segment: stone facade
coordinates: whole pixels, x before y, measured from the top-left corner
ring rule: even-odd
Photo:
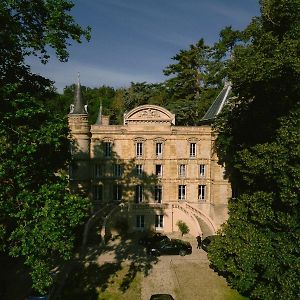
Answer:
[[[177,221],[182,220],[189,226],[191,234],[196,236],[201,234],[205,236],[213,234],[227,218],[227,205],[231,192],[230,184],[224,177],[224,168],[218,164],[218,159],[213,147],[215,138],[210,125],[196,126],[198,127],[175,126],[175,115],[162,107],[151,105],[144,105],[135,108],[124,115],[124,125],[109,125],[108,117],[102,116],[98,119],[97,124],[89,126],[87,122],[87,114],[69,114],[69,125],[73,141],[73,164],[70,175],[71,183],[74,188],[83,188],[88,192],[96,211],[108,203],[123,204],[122,212],[128,219],[130,230],[151,230],[169,232],[178,231]]]

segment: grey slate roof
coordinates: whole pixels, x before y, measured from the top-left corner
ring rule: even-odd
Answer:
[[[81,88],[79,80],[75,87],[74,100],[74,104],[72,109],[70,113],[71,114],[87,114],[84,105],[85,107],[84,102],[81,90]]]
[[[216,98],[201,120],[202,121],[211,121],[216,118],[216,117],[221,111],[225,104],[231,93],[231,83],[229,82],[225,82],[224,88],[222,90]]]
[[[100,101],[99,110],[96,122],[95,121],[95,125],[101,125],[102,123],[102,101]]]

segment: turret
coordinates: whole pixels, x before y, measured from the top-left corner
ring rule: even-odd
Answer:
[[[80,80],[78,74],[78,81],[75,87],[74,99],[74,103],[70,107],[70,112],[68,115],[68,123],[70,131],[71,145],[72,160],[72,164],[70,167],[70,178],[73,182],[75,187],[76,185],[85,189],[88,190],[89,181],[90,177],[89,170],[90,148],[90,127],[88,123],[88,118],[87,105],[85,105],[81,90]]]

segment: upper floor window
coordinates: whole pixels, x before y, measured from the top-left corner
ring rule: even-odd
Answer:
[[[162,186],[160,185],[156,185],[154,188],[154,200],[159,203],[163,202],[162,201]]]
[[[206,194],[206,186],[204,185],[199,185],[198,188],[198,199],[201,200],[205,200]]]
[[[112,153],[112,143],[110,142],[104,142],[104,153],[105,157],[111,157]]]
[[[102,176],[103,174],[103,170],[102,165],[98,164],[95,164],[94,167],[94,174],[95,178],[98,178]]]
[[[121,177],[122,175],[123,170],[122,169],[122,165],[120,164],[114,164],[113,167],[113,173],[115,177]]]
[[[135,168],[135,172],[137,176],[142,176],[143,172],[143,165],[141,164],[137,164]]]
[[[186,165],[184,164],[180,164],[179,167],[179,176],[181,177],[185,177],[186,175]]]
[[[136,228],[144,228],[145,224],[144,215],[136,215]]]
[[[205,170],[206,172],[205,168],[206,169],[204,164],[200,164],[199,167],[199,176],[201,177],[205,177]]]
[[[161,164],[157,164],[156,166],[155,164],[155,175],[158,177],[162,177],[163,168]]]
[[[113,187],[113,200],[116,201],[121,201],[122,199],[122,185],[116,184]]]
[[[196,143],[190,143],[190,157],[196,157]]]
[[[163,145],[161,142],[157,142],[155,148],[156,146],[155,150],[156,148],[156,157],[160,158],[162,157]]]
[[[163,228],[163,215],[155,215],[155,227],[158,228]]]
[[[178,199],[181,200],[185,200],[186,198],[186,185],[179,185],[178,188]]]
[[[94,186],[93,197],[95,202],[96,201],[102,201],[103,189],[102,185],[96,185],[98,186]]]
[[[141,142],[137,142],[136,145],[136,157],[142,157],[143,155],[143,143]]]
[[[141,185],[136,185],[135,196],[135,202],[138,203],[142,202],[143,200],[143,186]]]

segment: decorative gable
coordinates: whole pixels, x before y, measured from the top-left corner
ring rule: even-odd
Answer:
[[[130,124],[151,123],[160,123],[171,124],[175,125],[175,115],[173,114],[169,111],[159,106],[153,105],[143,105],[133,109],[129,112],[125,114],[124,115],[124,124]]]

